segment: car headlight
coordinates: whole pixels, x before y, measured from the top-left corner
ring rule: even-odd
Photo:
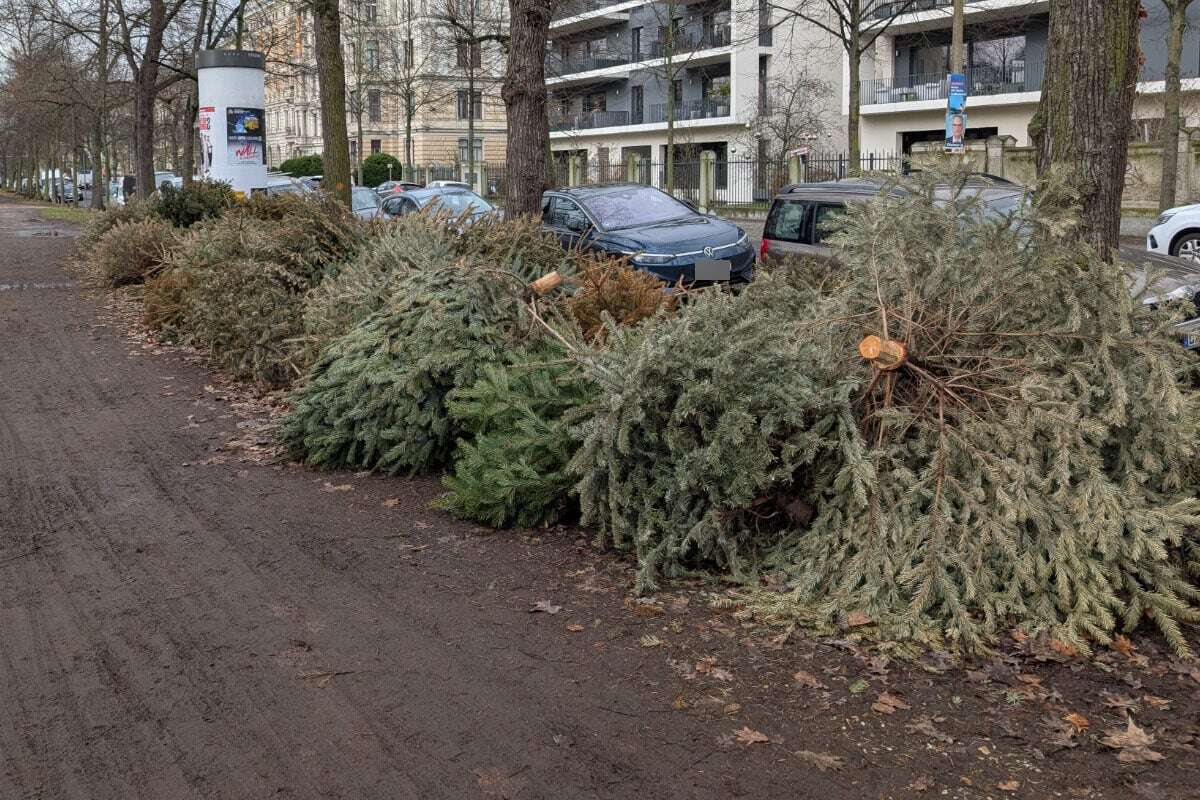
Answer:
[[[670,263],[675,260],[675,256],[668,254],[651,254],[642,252],[635,254],[632,259],[634,263],[642,265],[665,265]]]
[[[748,241],[748,236],[744,231],[739,239],[734,244],[738,246],[746,244]]]
[[[1162,225],[1169,221],[1174,215],[1174,212],[1171,213],[1164,213],[1159,215],[1154,224],[1154,228],[1155,227]]]

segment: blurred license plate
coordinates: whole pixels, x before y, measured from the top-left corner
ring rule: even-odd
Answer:
[[[728,281],[731,276],[731,262],[727,260],[717,260],[703,259],[697,261],[695,265],[695,281]]]

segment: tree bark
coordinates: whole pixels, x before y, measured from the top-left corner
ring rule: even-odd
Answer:
[[[1163,0],[1170,16],[1168,43],[1168,55],[1165,73],[1164,114],[1160,133],[1162,150],[1162,177],[1160,187],[1159,210],[1165,210],[1176,204],[1180,124],[1181,60],[1184,35],[1187,27],[1187,10],[1192,0]]]
[[[857,15],[852,15],[853,21],[845,43],[848,57],[849,72],[848,77],[848,100],[847,141],[850,175],[858,175],[860,171],[861,151],[860,125],[861,83],[861,42],[858,25]],[[858,9],[856,3],[853,10]]]
[[[1063,172],[1079,191],[1082,220],[1077,235],[1107,259],[1118,245],[1121,204],[1128,154],[1130,125],[1139,69],[1139,26],[1140,0],[1051,0],[1046,74],[1039,105],[1028,131],[1036,149],[1037,172],[1040,179],[1054,170]]]
[[[313,0],[314,37],[318,72],[322,127],[324,142],[322,186],[349,207],[351,191],[351,176],[346,111],[345,67],[342,49],[339,0]]]
[[[105,131],[104,127],[107,115],[107,96],[109,72],[108,55],[109,32],[108,27],[108,0],[100,0],[97,49],[97,62],[99,97],[93,133],[92,186],[90,205],[93,210],[103,210],[107,201],[107,183],[104,177],[103,156],[105,149]]]
[[[194,127],[198,112],[198,85],[193,85],[189,91],[186,103],[185,121],[183,133],[184,137],[182,148],[182,173],[183,184],[185,188],[192,185],[195,171],[195,146],[196,135]]]
[[[506,212],[515,215],[540,215],[541,199],[546,183],[546,145],[549,135],[545,78],[545,44],[554,7],[554,0],[509,0],[510,16],[510,48],[502,94],[505,103],[508,123],[507,151]]]
[[[154,145],[155,127],[154,108],[159,88],[158,83],[159,67],[165,29],[169,21],[163,0],[150,0],[143,56],[135,77],[135,143],[137,183],[136,191],[140,197],[147,197],[157,188],[154,184]]]

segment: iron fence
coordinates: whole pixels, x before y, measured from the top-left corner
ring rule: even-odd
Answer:
[[[716,211],[765,213],[773,197],[792,179],[788,160],[721,160],[714,161],[712,204]],[[583,185],[632,181],[672,192],[675,196],[698,205],[701,201],[701,161],[689,153],[674,160],[670,170],[664,161],[639,160],[630,174],[630,166],[624,161],[588,159],[580,163],[574,182]],[[813,152],[801,159],[799,179],[806,182],[844,179],[855,173],[848,154]],[[508,176],[507,166],[504,162],[482,162],[475,165],[482,194],[490,202],[503,202]],[[466,163],[414,166],[408,179],[423,183],[433,180],[469,180]],[[907,160],[902,154],[863,153],[860,160],[859,173],[897,173],[907,171]],[[556,188],[570,186],[573,179],[568,157],[552,158],[547,166],[546,185]]]

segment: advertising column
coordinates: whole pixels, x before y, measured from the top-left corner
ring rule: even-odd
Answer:
[[[236,50],[205,50],[197,54],[198,91],[200,108],[198,124],[201,148],[202,174],[205,178],[230,184],[234,191],[244,196],[265,188],[267,183],[265,116],[265,57],[259,52]]]

